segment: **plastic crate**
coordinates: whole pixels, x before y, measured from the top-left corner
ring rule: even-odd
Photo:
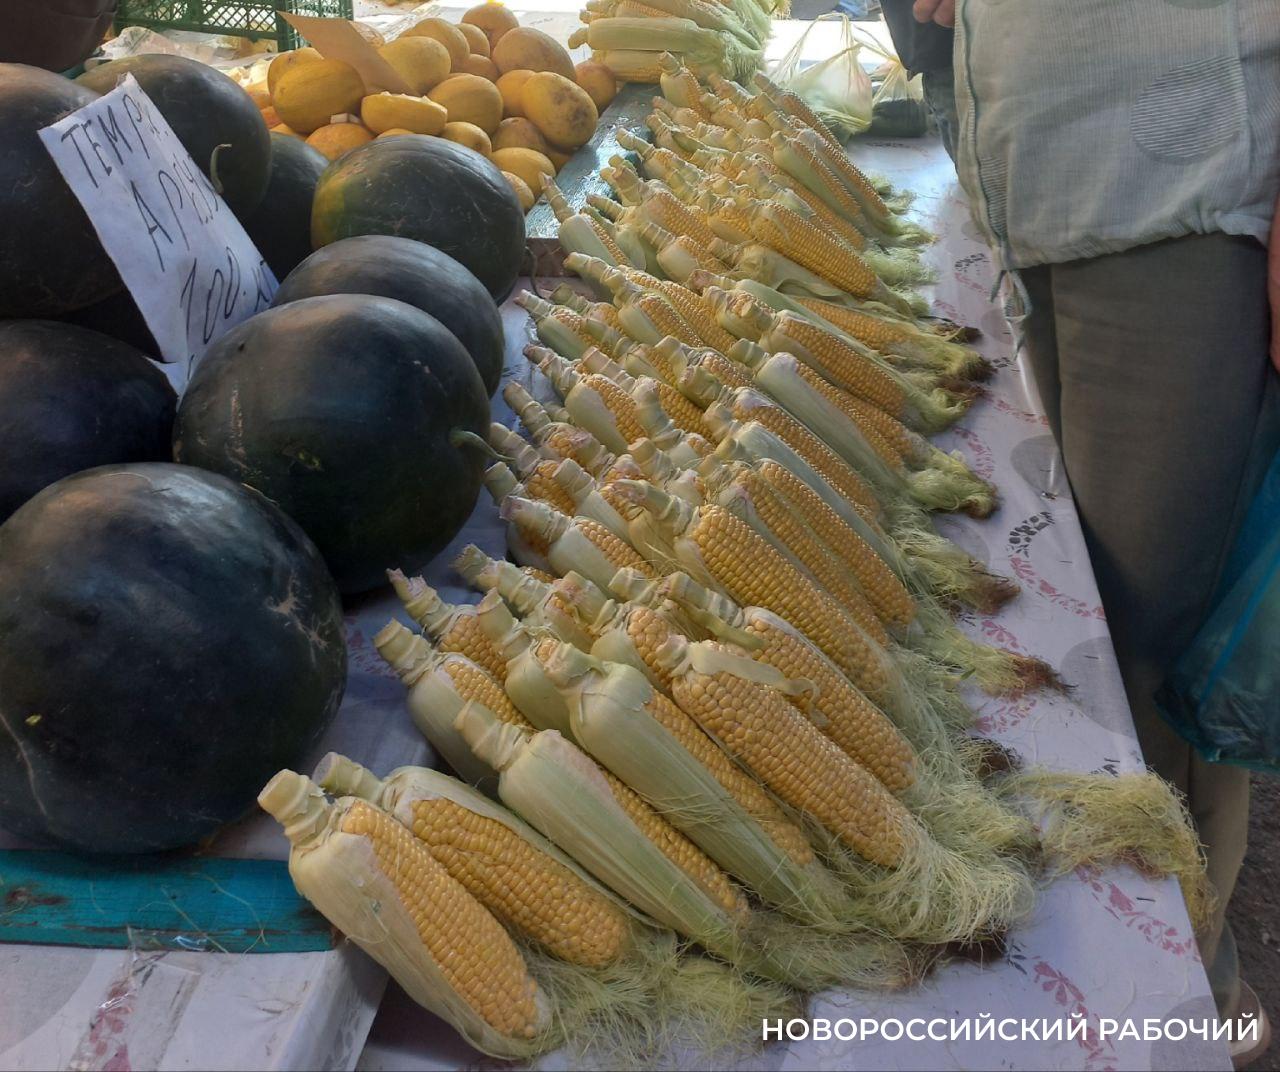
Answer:
[[[278,13],[285,12],[313,16],[351,19],[353,15],[352,0],[215,0],[119,0],[115,24],[119,28],[133,24],[156,30],[174,29],[204,33],[244,37],[251,40],[266,39],[274,40],[281,51],[297,48],[301,42],[298,34]]]

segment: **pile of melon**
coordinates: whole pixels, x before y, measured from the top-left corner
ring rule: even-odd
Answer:
[[[594,133],[600,113],[616,95],[616,83],[610,70],[593,61],[574,65],[566,49],[548,35],[531,27],[522,27],[504,4],[491,0],[467,11],[457,25],[437,17],[425,18],[388,43],[377,32],[361,26],[361,32],[410,88],[412,93],[371,92],[355,67],[306,47],[279,55],[271,62],[265,79],[247,87],[273,133],[296,136],[332,160],[376,138],[413,134],[437,136],[456,142],[490,159],[503,173],[526,212],[542,187]]]

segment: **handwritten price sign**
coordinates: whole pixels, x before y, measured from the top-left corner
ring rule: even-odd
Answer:
[[[222,333],[270,304],[278,283],[244,229],[131,74],[113,91],[39,132],[43,142],[84,209],[159,345],[171,379],[180,390],[205,349]]]

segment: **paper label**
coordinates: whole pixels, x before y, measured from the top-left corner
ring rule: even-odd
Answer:
[[[39,132],[56,165],[81,204],[158,343],[169,379],[181,391],[195,363],[218,336],[271,304],[278,283],[247,233],[131,74],[113,91]]]
[[[413,89],[369,41],[365,39],[350,21],[344,19],[307,16],[281,11],[280,15],[304,37],[324,58],[348,63],[360,74],[368,94],[387,92],[412,95]]]

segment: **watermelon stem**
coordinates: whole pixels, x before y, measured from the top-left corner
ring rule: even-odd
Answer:
[[[455,428],[450,431],[449,439],[451,444],[456,447],[470,446],[480,450],[488,457],[497,461],[507,461],[505,457],[494,449],[484,438],[466,429]]]
[[[221,143],[213,149],[210,157],[209,168],[209,177],[215,191],[219,196],[223,195],[223,184],[218,173],[218,159],[221,152],[233,147],[230,143]]]

